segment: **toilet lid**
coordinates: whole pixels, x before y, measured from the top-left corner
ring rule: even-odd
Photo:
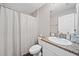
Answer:
[[[41,50],[41,46],[37,44],[35,45],[33,45],[29,50],[30,53],[33,54],[37,53]]]

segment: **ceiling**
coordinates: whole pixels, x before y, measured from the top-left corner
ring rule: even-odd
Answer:
[[[70,12],[70,13],[75,11],[76,7],[76,4],[74,3],[52,3],[54,4],[50,4],[50,8],[51,14],[57,14],[55,15],[65,14]]]
[[[0,4],[4,6],[15,10],[18,11],[29,14],[31,14],[35,11],[47,3],[1,3],[3,4]],[[73,3],[50,3],[50,7],[49,5],[50,9],[51,16],[53,14],[59,15],[62,14],[70,13],[69,12],[71,13],[72,12],[74,12],[75,6],[77,4]]]
[[[1,3],[3,4],[0,4],[4,6],[15,10],[18,11],[29,14],[33,13],[34,11],[38,9],[44,5],[44,3]]]

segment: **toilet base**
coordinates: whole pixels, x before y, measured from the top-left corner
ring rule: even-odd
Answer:
[[[34,56],[41,56],[41,52],[39,53],[32,55]]]
[[[28,53],[27,53],[22,56],[34,56],[32,54]]]

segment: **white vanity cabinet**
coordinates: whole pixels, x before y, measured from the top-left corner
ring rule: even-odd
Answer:
[[[75,56],[75,54],[69,52],[55,46],[41,40],[39,40],[39,44],[41,45],[43,49],[42,48],[43,52],[43,56]]]

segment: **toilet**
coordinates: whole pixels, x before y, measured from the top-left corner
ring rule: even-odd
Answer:
[[[32,54],[34,56],[38,56],[41,52],[41,46],[38,44],[34,45],[29,49],[30,54]]]

